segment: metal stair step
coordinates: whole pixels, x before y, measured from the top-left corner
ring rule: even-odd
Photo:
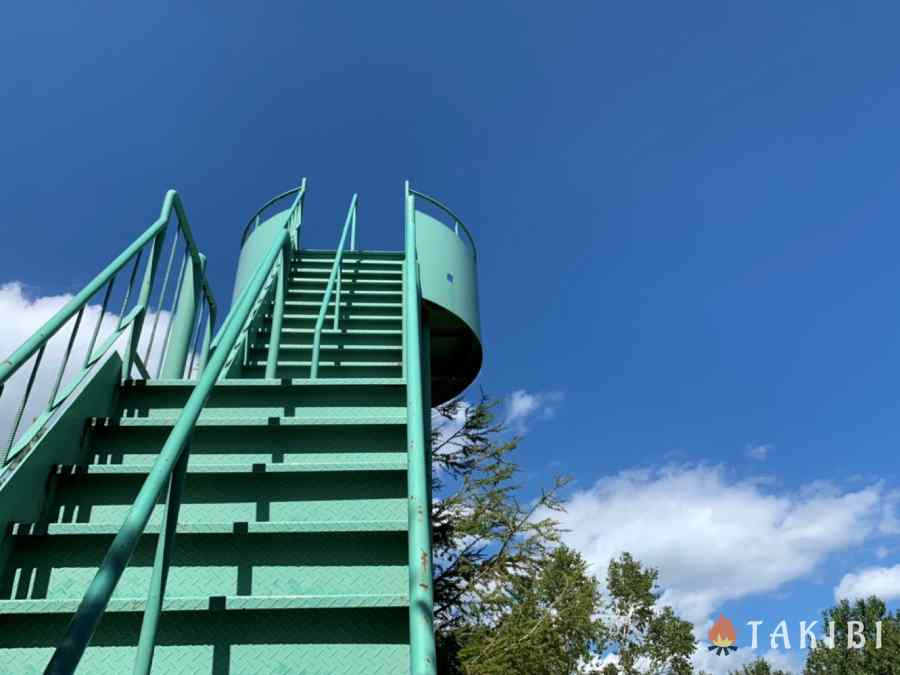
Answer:
[[[407,455],[399,452],[392,458],[361,459],[338,461],[325,461],[319,460],[307,462],[276,463],[270,462],[198,463],[189,462],[187,472],[193,474],[257,474],[357,472],[406,471],[407,465]],[[103,464],[55,465],[54,474],[61,476],[95,475],[108,476],[146,476],[153,465]]]
[[[288,417],[228,417],[218,418],[201,416],[196,426],[253,427],[295,427],[324,425],[331,426],[356,426],[365,425],[406,426],[406,415],[351,415]],[[107,418],[92,418],[92,424],[96,427],[116,428],[173,427],[178,417],[131,417]]]
[[[218,596],[235,595],[255,597],[278,595],[406,594],[408,590],[406,533],[400,529],[375,531],[305,532],[182,532],[174,539],[167,597]],[[14,547],[2,583],[2,600],[72,599],[81,597],[98,569],[112,540],[112,533],[74,535],[13,536]],[[150,583],[158,536],[153,531],[140,541],[115,591],[114,598],[143,598]]]
[[[404,607],[408,605],[408,596],[401,594],[347,594],[341,595],[236,596],[166,597],[163,603],[163,611],[196,611],[319,609],[341,609],[395,607]],[[0,600],[0,614],[46,614],[73,613],[80,603],[79,599]],[[113,598],[108,605],[105,612],[118,613],[144,612],[146,598]]]
[[[398,329],[352,329],[348,330],[331,328],[322,330],[321,338],[323,346],[327,344],[360,345],[379,344],[400,346],[402,341],[402,331]],[[283,327],[281,333],[281,345],[302,344],[311,345],[315,334],[314,327],[301,328]],[[271,335],[271,326],[259,326],[255,335],[267,345]]]
[[[407,528],[407,518],[401,519],[375,520],[321,521],[280,521],[262,522],[250,521],[178,523],[177,534],[227,534],[231,535],[252,534],[381,532],[405,532]],[[42,536],[93,536],[102,535],[113,536],[118,533],[122,523],[12,523],[10,533],[15,537]],[[159,534],[160,524],[151,522],[145,527],[144,534]]]
[[[368,288],[372,289],[402,287],[402,281],[400,278],[394,279],[383,279],[360,277],[345,273],[341,275],[342,285],[346,283],[349,287],[356,288]],[[308,284],[324,290],[327,284],[328,276],[323,275],[315,276],[306,276],[300,274],[289,277],[289,282],[290,286]]]
[[[306,380],[285,379],[224,380],[214,388],[200,417],[201,421],[212,418],[303,418],[360,416],[364,417],[405,415],[405,387],[397,380],[362,380],[358,383],[343,381],[330,387]],[[193,382],[164,380],[160,381],[128,381],[122,386],[116,409],[118,416],[129,418],[177,417],[193,390]],[[252,351],[260,361],[265,362],[268,350]],[[366,357],[366,352],[355,352],[354,357]],[[375,351],[368,354],[375,355],[383,353]],[[292,353],[286,348],[285,354]]]
[[[319,368],[356,369],[385,369],[389,370],[393,369],[402,368],[402,361],[370,361],[332,360],[322,357],[319,361]],[[279,359],[277,366],[280,372],[282,368],[289,369],[299,369],[310,368],[313,362],[309,361],[287,361]],[[249,366],[264,369],[266,365],[266,360],[249,361]]]

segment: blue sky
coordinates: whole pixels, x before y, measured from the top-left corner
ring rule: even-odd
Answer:
[[[400,248],[403,178],[446,201],[467,221],[478,242],[486,360],[479,384],[498,396],[519,393],[519,420],[530,431],[521,451],[526,492],[538,489],[552,469],[572,474],[586,510],[572,528],[600,517],[613,519],[627,545],[678,582],[702,535],[665,547],[646,544],[674,512],[706,514],[733,495],[734,529],[754,533],[726,548],[787,549],[779,570],[798,570],[794,555],[815,562],[810,570],[776,575],[760,589],[718,593],[697,612],[722,608],[739,618],[817,618],[846,574],[897,565],[896,499],[900,429],[900,324],[898,320],[900,192],[896,34],[900,8],[891,3],[838,3],[553,4],[520,2],[429,4],[241,3],[16,5],[3,9],[0,92],[3,104],[0,283],[20,282],[31,299],[75,291],[156,216],[166,188],[180,190],[220,299],[229,298],[242,223],[267,198],[309,175],[308,245],[333,246],[351,193],[360,192],[360,243],[364,248]],[[773,507],[772,526],[755,528],[740,518],[762,504]],[[598,531],[572,535],[603,561]],[[624,488],[643,517],[615,509]],[[746,563],[733,551],[712,561],[729,569]],[[671,510],[655,507],[667,487],[677,492]]]

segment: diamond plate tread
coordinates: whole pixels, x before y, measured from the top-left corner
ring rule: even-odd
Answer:
[[[369,290],[356,287],[351,284],[347,286],[342,286],[341,292],[342,296],[346,293],[349,296],[357,296],[361,297],[376,296],[401,296],[403,290],[399,289],[388,289],[384,288]],[[322,290],[318,289],[307,289],[288,287],[288,293],[296,295],[300,294],[317,295],[322,295]]]
[[[312,521],[306,522],[251,522],[247,521],[212,523],[178,523],[177,534],[255,534],[354,532],[406,532],[408,525],[407,519],[399,520]],[[121,527],[119,523],[12,523],[10,533],[17,537],[26,536],[45,536],[116,535]],[[149,523],[144,530],[144,534],[159,534],[159,523]]]
[[[329,408],[335,412],[335,416],[283,417],[244,417],[234,416],[225,418],[211,417],[205,419],[201,416],[196,425],[197,427],[210,426],[257,427],[296,426],[315,426],[319,425],[338,426],[367,425],[389,425],[406,426],[406,415],[396,415],[396,408],[390,407],[391,413],[383,415],[370,415],[368,409],[362,409],[366,414],[359,414],[361,410],[358,406]],[[96,426],[103,426],[111,428],[146,427],[173,427],[177,417],[126,417],[124,418],[94,418],[97,422]],[[322,411],[318,407],[315,411]]]
[[[294,675],[406,675],[409,671],[408,620],[405,608],[373,608],[345,610],[306,610],[167,612],[162,615],[153,665],[153,675]],[[68,615],[31,615],[23,622],[18,616],[0,618],[0,672],[18,675],[41,674],[50,657],[58,635],[65,629]],[[78,675],[119,675],[132,672],[141,617],[136,613],[117,613],[102,621],[77,671]]]
[[[363,336],[382,336],[389,337],[402,336],[402,330],[398,329],[350,329],[340,328],[336,330],[332,329],[323,329],[322,336],[352,336],[356,335]],[[314,336],[315,332],[314,328],[296,328],[282,327],[282,334],[293,334]],[[262,333],[269,334],[272,330],[267,326],[258,328],[258,332]]]
[[[343,369],[360,368],[397,368],[402,367],[402,361],[352,361],[330,360],[326,358],[322,358],[319,362],[319,368],[329,366]],[[279,368],[302,367],[311,367],[311,361],[288,361],[279,359],[277,366]],[[248,362],[249,366],[263,367],[267,365],[265,360],[252,360]]]
[[[373,279],[359,278],[357,279],[342,279],[342,283],[347,282],[349,286],[367,287],[390,286],[397,286],[401,284],[401,279],[389,279],[385,280]],[[328,277],[318,276],[306,276],[301,274],[292,276],[290,280],[290,285],[307,283],[314,284],[323,288],[327,285]]]
[[[181,534],[175,539],[167,585],[167,597],[179,597],[239,595],[252,596],[391,594],[404,595],[408,594],[407,540],[404,532],[237,534],[229,532],[218,534]],[[15,547],[0,581],[0,599],[78,599],[82,597],[107,552],[112,535],[71,537],[37,536],[15,538]],[[156,537],[148,536],[140,540],[114,592],[114,597],[126,598],[145,597],[149,587],[157,542]]]
[[[163,603],[163,611],[242,610],[334,609],[408,607],[408,597],[403,594],[336,594],[329,595],[255,596],[215,596],[173,597],[167,596]],[[49,614],[72,613],[78,608],[82,598],[66,599],[0,600],[0,614]],[[105,612],[121,613],[143,612],[146,606],[146,597],[136,598],[114,598],[109,601]]]
[[[383,452],[362,452],[318,452],[296,453],[279,453],[284,462],[298,465],[335,464],[366,464],[371,463],[391,465],[401,462],[406,463],[407,453]],[[197,469],[198,474],[207,465],[227,466],[232,463],[239,466],[249,463],[262,463],[275,467],[279,466],[279,462],[273,461],[273,453],[245,452],[238,454],[204,454],[194,450],[189,458],[188,470]],[[95,464],[91,466],[120,466],[127,471],[129,467],[145,469],[150,467],[158,457],[158,452],[128,453],[116,458],[115,463]],[[109,457],[95,457],[94,459],[109,462]],[[392,470],[386,466],[384,470]]]
[[[395,453],[396,457],[382,460],[332,461],[312,461],[304,463],[231,463],[221,464],[217,463],[201,464],[189,462],[188,473],[205,473],[214,474],[235,473],[239,474],[329,472],[388,471],[407,470],[407,455],[403,453]],[[57,465],[55,471],[56,475],[73,477],[81,475],[147,475],[152,465],[100,464],[86,465]]]
[[[396,522],[406,515],[408,507],[406,497],[387,498],[318,500],[310,499],[303,501],[295,495],[292,499],[271,499],[264,496],[242,495],[223,490],[222,496],[213,502],[197,499],[186,493],[179,512],[179,523],[188,526],[222,522],[228,525],[237,522],[264,524],[269,522],[284,523],[311,523],[310,527],[320,527],[330,523]],[[116,496],[118,503],[90,503],[91,495],[83,493],[52,509],[54,524],[102,525],[107,524],[119,525],[125,519],[132,505],[132,499],[122,499],[122,490]],[[149,522],[155,525],[162,521],[164,506],[158,503],[151,513]],[[296,531],[320,531],[316,529]],[[136,494],[136,487],[130,494]]]
[[[391,309],[402,310],[402,302],[359,302],[343,300],[339,303],[341,307],[367,309]],[[285,311],[290,307],[300,307],[298,308],[308,307],[317,309],[321,307],[321,301],[306,301],[285,299]],[[336,300],[331,300],[328,304],[329,307],[333,307]]]
[[[395,385],[405,386],[406,382],[403,378],[335,378],[325,381],[320,379],[296,378],[287,379],[243,378],[237,379],[220,381],[215,385],[215,389],[235,387],[272,387],[276,386],[331,387],[346,385],[356,387]],[[195,388],[197,382],[186,380],[175,380],[161,379],[159,380],[128,380],[123,383],[123,388],[131,387],[152,389],[157,388],[182,388],[191,391]],[[402,332],[400,331],[372,331],[376,332]],[[289,330],[307,330],[305,329],[284,329],[285,332]],[[252,395],[253,391],[247,393]]]
[[[362,424],[379,423],[391,424],[396,422],[383,420],[403,419],[405,424],[406,407],[402,405],[376,405],[365,407],[354,405],[314,405],[294,407],[287,403],[280,405],[268,405],[226,406],[218,407],[214,403],[202,411],[198,420],[198,425],[213,424],[217,421],[227,424],[236,423],[251,426],[260,426],[259,420],[263,421],[265,426],[270,426],[272,419],[280,420],[280,424],[288,425],[309,423],[314,424],[329,424],[323,420],[338,418],[337,424],[347,424],[349,419],[358,418],[364,420]],[[155,407],[140,409],[126,408],[120,418],[121,426],[134,426],[131,420],[162,420],[171,425],[174,421],[173,413],[179,412],[181,408],[174,402],[165,407]]]
[[[343,426],[338,433],[337,427],[322,425],[305,426],[300,434],[296,426],[245,427],[244,431],[254,433],[234,433],[238,427],[218,425],[200,425],[194,432],[191,447],[191,462],[222,463],[235,461],[272,462],[339,461],[389,457],[386,453],[406,452],[405,432],[405,425],[363,425]],[[92,430],[90,450],[84,461],[109,464],[128,463],[148,464],[155,461],[171,427],[165,426],[123,427],[99,427]]]
[[[307,675],[404,675],[408,673],[409,649],[404,645],[223,645],[156,646],[152,675],[292,675],[298,672]],[[137,652],[136,647],[88,647],[76,675],[120,675],[131,672]],[[41,675],[53,652],[50,648],[22,648],[18,649],[0,649],[0,673],[20,675]]]
[[[375,351],[394,352],[403,350],[401,345],[356,345],[322,344],[320,347],[320,352],[332,352],[337,351],[356,352]],[[295,344],[282,344],[279,348],[279,353],[286,351],[308,351],[312,348],[311,345]],[[250,349],[259,350],[267,350],[269,345],[252,344]]]
[[[378,594],[408,596],[408,576],[405,562],[391,565],[307,565],[303,566],[265,565],[228,565],[222,564],[190,565],[203,557],[196,554],[203,542],[194,541],[191,561],[183,561],[186,546],[180,546],[177,564],[168,571],[166,598],[233,595],[249,597],[313,595],[361,595]],[[54,554],[54,567],[28,567],[26,562],[14,561],[13,577],[5,581],[4,600],[80,600],[97,572],[107,538],[91,546],[94,566],[71,567],[61,565],[70,562],[64,558],[83,557],[78,551],[57,561]],[[117,585],[113,598],[145,598],[152,580],[152,559],[143,555],[139,561],[132,560]]]

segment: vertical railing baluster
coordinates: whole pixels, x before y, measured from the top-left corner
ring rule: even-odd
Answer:
[[[339,319],[341,302],[342,270],[342,256],[339,256],[336,261],[337,267],[336,294],[333,327],[336,332],[339,328]]]
[[[161,289],[158,299],[152,327],[144,359],[145,364],[148,369],[151,367],[150,362],[150,358],[162,308],[165,298],[176,250],[180,237],[181,231],[180,227],[176,227]]]
[[[166,330],[162,351],[157,369],[157,379],[160,378],[163,368],[163,364],[168,354],[170,346],[170,339],[173,327],[174,319],[176,315],[180,298],[180,293],[183,281],[185,277],[189,255],[188,246],[186,245],[182,261],[180,274],[177,281],[170,311],[169,321]]]
[[[149,675],[152,665],[160,617],[164,600],[173,544],[177,531],[177,524],[185,475],[189,458],[190,440],[188,440],[169,477],[164,515],[157,542],[151,581],[141,627],[137,654],[133,671],[134,675]]]
[[[125,313],[140,263],[144,249],[142,248],[136,255],[131,274],[129,279],[129,283],[125,293],[121,310],[119,314],[119,318],[117,328],[121,328],[123,319],[125,318]]]
[[[280,263],[275,263],[280,265],[277,274],[275,294],[267,361],[265,375],[266,379],[274,379],[277,374],[277,365],[279,357],[280,343],[283,321],[285,294],[285,288],[287,281],[287,275],[288,253],[283,249]]]
[[[116,275],[114,274],[109,280],[100,311],[91,339],[86,352],[83,368],[88,368],[91,364],[91,359],[96,342],[108,305]]]
[[[192,380],[192,373],[195,359],[198,349],[198,344],[201,334],[200,330],[206,309],[202,303],[197,312],[197,319],[191,334],[190,347],[190,355],[186,373],[184,373],[184,379]]]
[[[5,465],[9,459],[9,455],[12,449],[16,434],[26,407],[28,399],[35,381],[36,373],[38,369],[45,351],[46,343],[40,347],[36,357],[35,362],[26,387],[21,404],[19,408],[11,431],[6,449],[3,456],[3,460],[0,466]]]
[[[351,217],[351,234],[350,251],[357,251],[356,244],[356,222],[357,218],[358,200],[354,205]]]
[[[143,279],[139,298],[135,305],[136,313],[131,323],[130,334],[123,361],[122,372],[122,379],[130,378],[135,354],[137,353],[144,320],[148,307],[162,246],[166,232],[163,227],[150,244],[150,249]]]
[[[212,310],[212,306],[209,302],[210,299],[207,296],[207,318],[203,343],[202,345],[200,361],[198,365],[198,378],[203,371],[207,363],[210,356],[210,347],[215,316]]]
[[[83,305],[76,315],[74,324],[62,362],[56,379],[50,395],[48,405],[51,410],[55,406],[55,399],[59,389],[66,366],[72,350],[84,311]]]

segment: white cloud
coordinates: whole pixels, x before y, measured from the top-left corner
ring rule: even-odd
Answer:
[[[438,436],[437,442],[439,447],[445,446],[455,434],[461,430],[465,423],[467,418],[468,412],[473,405],[467,401],[460,401],[459,404],[449,417],[442,416],[436,409],[432,409],[431,414],[431,424],[432,430],[437,432]],[[442,447],[443,452],[450,452],[456,448],[451,447]]]
[[[748,447],[745,452],[746,456],[751,459],[759,461],[764,461],[767,459],[772,447],[769,445],[761,444]]]
[[[879,530],[882,534],[889,535],[896,535],[900,534],[900,503],[900,491],[895,490],[886,495],[883,516],[879,525]]]
[[[890,550],[885,546],[879,546],[876,551],[876,555],[879,560],[883,560],[890,554]]]
[[[695,670],[701,670],[713,675],[727,675],[762,657],[773,667],[791,673],[802,674],[806,652],[796,651],[791,652],[771,650],[764,652],[746,647],[742,647],[726,656],[720,656],[708,651],[705,645],[701,644],[692,660]]]
[[[68,294],[29,298],[22,283],[12,282],[0,285],[0,358],[6,358],[29,338],[74,297]],[[47,344],[19,429],[20,433],[45,409],[66,350],[74,319],[70,319]],[[11,428],[36,357],[31,357],[6,384],[0,396],[0,442],[5,450]],[[100,304],[91,304],[86,307],[62,381],[62,390],[70,378],[81,369],[100,311]],[[168,312],[161,312],[149,366],[154,375],[169,318]],[[108,311],[104,316],[95,349],[115,330],[118,316]],[[153,320],[153,314],[145,320],[139,352],[143,359]],[[125,338],[123,336],[116,345],[120,350]]]
[[[659,569],[663,603],[672,605],[685,618],[700,626],[724,601],[773,590],[807,574],[830,555],[861,543],[875,531],[881,508],[881,487],[876,485],[845,493],[820,483],[793,494],[776,494],[768,490],[765,481],[729,479],[722,468],[700,465],[625,472],[599,480],[593,487],[574,493],[566,502],[567,511],[559,516],[567,543],[580,551],[592,565],[594,573],[603,578],[610,560],[626,550],[644,563]]]
[[[725,656],[709,652],[707,643],[700,643],[691,660],[692,665],[696,672],[702,671],[711,675],[728,675],[760,658],[764,658],[772,667],[797,675],[802,673],[806,652],[795,651],[791,652],[771,650],[764,651],[743,647]],[[582,672],[599,672],[608,664],[618,664],[620,659],[616,654],[607,653],[596,657],[582,667]],[[649,672],[649,663],[642,658],[637,664],[639,672]]]
[[[872,567],[864,569],[858,572],[845,575],[834,590],[834,595],[836,602],[844,599],[853,600],[862,599],[874,595],[887,602],[893,600],[900,599],[900,564],[893,567]]]
[[[512,429],[520,433],[527,431],[529,424],[536,419],[552,419],[557,413],[564,399],[564,394],[558,391],[548,392],[531,392],[521,389],[512,392],[506,403],[506,424]]]

